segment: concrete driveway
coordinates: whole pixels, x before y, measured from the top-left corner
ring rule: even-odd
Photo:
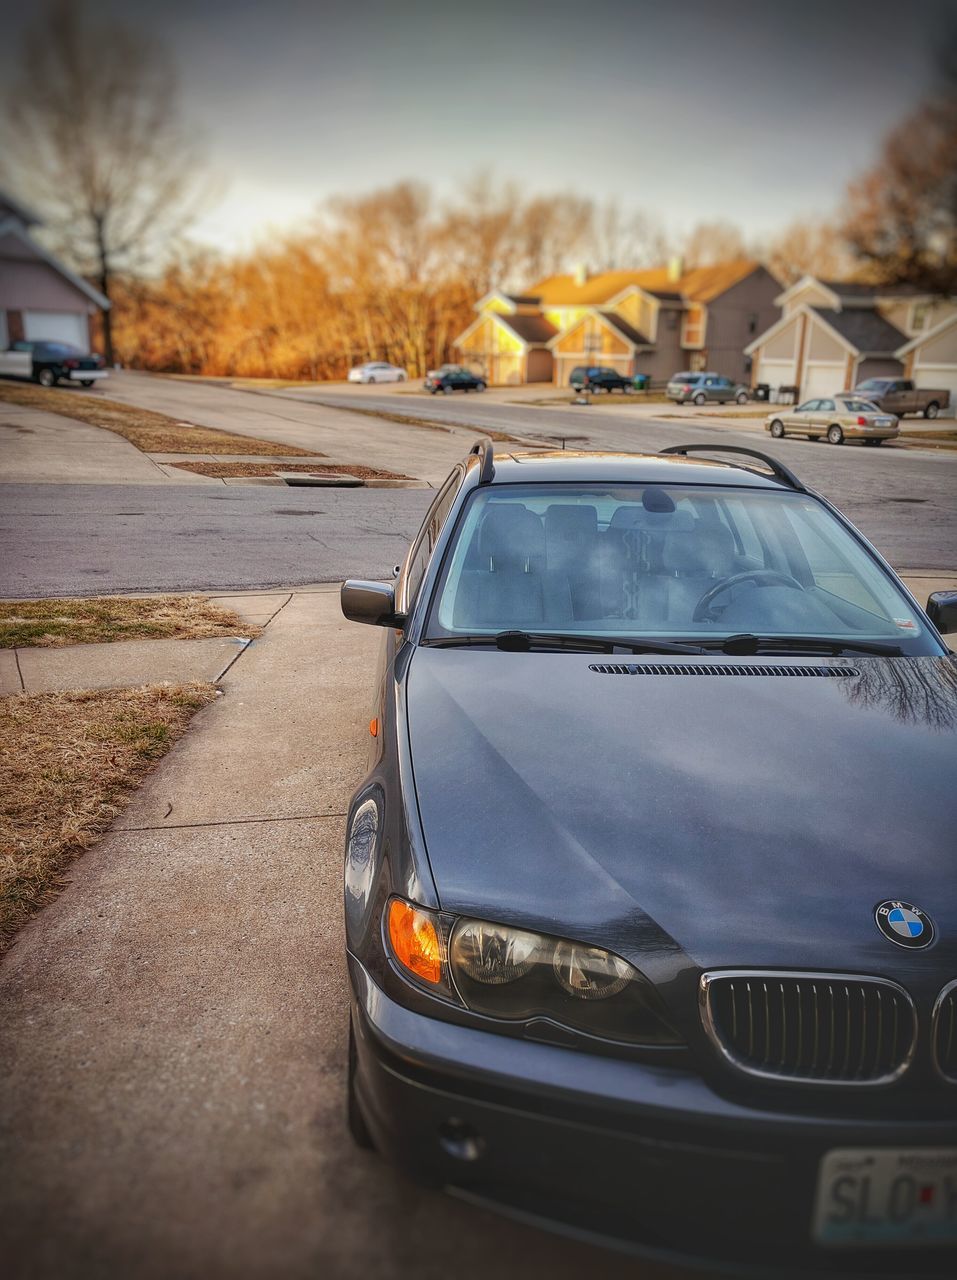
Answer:
[[[406,1183],[377,1158],[352,1147],[343,1123],[347,991],[341,922],[341,869],[344,814],[349,793],[363,771],[377,632],[343,622],[335,587],[271,600],[248,596],[227,603],[256,612],[282,606],[263,636],[246,649],[224,678],[225,696],[204,710],[106,838],[73,866],[65,892],[27,927],[0,966],[0,1228],[4,1276],[12,1280],[312,1280],[375,1276],[515,1280],[533,1277],[674,1280],[680,1272],[633,1261],[538,1232]]]

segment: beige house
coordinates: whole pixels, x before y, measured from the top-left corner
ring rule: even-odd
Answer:
[[[951,400],[949,412],[953,416],[957,407],[957,306],[951,305],[948,313],[932,327],[919,334],[899,349],[897,354],[904,362],[905,376],[911,378],[918,387],[941,388],[949,391]],[[934,313],[939,315],[940,309],[936,309]]]
[[[955,302],[937,298],[907,286],[877,286],[828,281],[806,276],[777,297],[783,316],[744,348],[753,361],[752,382],[770,385],[772,392],[790,388],[799,400],[828,395],[874,376],[907,376],[906,360],[910,355],[917,385],[931,385],[923,374],[933,367],[946,379],[933,385],[947,386],[948,367],[940,352],[946,351],[948,326],[957,316]],[[927,340],[935,334],[944,340],[940,347],[931,345],[929,358],[925,353]]]
[[[778,317],[774,299],[781,287],[761,264],[747,259],[686,271],[677,259],[668,266],[642,271],[612,271],[590,276],[584,271],[544,278],[521,296],[495,290],[476,303],[477,318],[454,342],[463,363],[484,374],[491,383],[551,381],[565,386],[576,366],[600,363],[628,375],[645,372],[654,382],[663,382],[678,370],[712,368],[737,380],[749,381],[749,363],[742,352],[746,342]]]

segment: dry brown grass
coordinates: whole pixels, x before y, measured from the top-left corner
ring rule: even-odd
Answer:
[[[193,714],[216,696],[214,685],[193,683],[181,685],[158,685],[129,689],[13,696],[0,700],[0,953],[7,946],[17,929],[62,887],[62,870],[103,832],[126,804],[131,791],[184,732]]]
[[[48,411],[121,435],[137,448],[146,453],[261,454],[285,457],[316,456],[314,451],[211,428],[182,423],[163,414],[90,395],[86,392],[2,382],[0,386],[0,401]]]
[[[58,647],[81,643],[98,643],[123,640],[156,638],[185,639],[240,635],[252,638],[261,633],[261,628],[243,621],[237,614],[197,595],[149,598],[96,597],[85,599],[56,598],[27,601],[0,601],[0,648],[33,646]]]
[[[463,426],[467,424],[449,424],[425,418],[355,405],[343,405],[337,402],[334,407],[345,412],[360,414],[390,421],[403,425],[418,427],[449,434],[454,427]],[[489,429],[483,426],[475,426],[476,434],[486,437],[494,442],[506,442],[521,443],[520,439],[510,434]],[[398,394],[419,394],[414,392]]]
[[[279,471],[286,472],[303,473],[326,476],[345,475],[363,479],[409,479],[409,477],[394,472],[357,465],[329,465],[324,463],[306,464],[221,462],[177,462],[172,465],[192,473],[215,478],[234,477],[252,477],[276,475]]]

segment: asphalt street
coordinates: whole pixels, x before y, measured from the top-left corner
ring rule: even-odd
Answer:
[[[318,448],[338,459],[344,449],[360,459],[373,447],[381,453],[381,464],[439,481],[470,445],[473,427],[508,431],[530,439],[562,438],[568,447],[654,452],[672,443],[732,444],[768,449],[833,501],[861,528],[897,569],[952,573],[957,563],[957,453],[828,446],[801,441],[772,442],[758,429],[696,426],[677,419],[659,419],[602,406],[553,408],[497,403],[487,397],[437,398],[414,395],[244,391],[215,384],[122,374],[110,385],[110,397],[178,413],[193,422]],[[201,485],[7,484],[0,486],[0,594],[12,596],[295,586],[352,576],[387,577],[402,555],[430,500],[430,490],[343,490]],[[436,419],[454,426],[451,435],[341,411],[344,406]]]
[[[404,552],[434,494],[432,490],[316,489],[244,486],[11,485],[0,486],[0,596],[29,597],[297,585],[355,577],[388,578]]]

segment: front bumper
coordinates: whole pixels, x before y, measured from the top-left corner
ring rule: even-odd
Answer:
[[[737,1276],[830,1274],[900,1276],[953,1274],[954,1255],[943,1250],[828,1250],[811,1244],[810,1229],[818,1166],[824,1153],[836,1147],[957,1144],[957,1124],[842,1121],[746,1108],[717,1094],[694,1072],[593,1055],[456,1025],[411,1012],[388,997],[350,955],[357,1054],[356,1088],[363,1113],[380,1153],[418,1180],[551,1228],[662,1259],[690,1261]]]

